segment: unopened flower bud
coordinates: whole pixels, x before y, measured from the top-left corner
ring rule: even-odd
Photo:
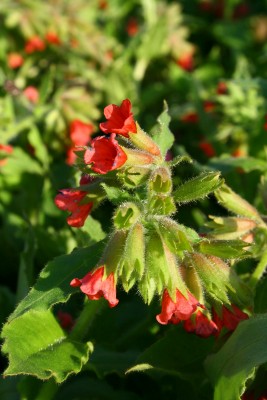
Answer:
[[[140,185],[145,183],[151,170],[149,166],[143,165],[145,166],[130,166],[118,171],[117,175],[123,184],[125,186],[131,188],[135,188]]]
[[[173,220],[167,217],[161,217],[158,221],[157,225],[156,225],[164,241],[170,250],[175,254],[182,257],[184,251],[192,251],[192,246],[189,240],[184,232],[180,229],[178,224]]]
[[[117,275],[121,264],[123,260],[123,255],[127,234],[126,230],[119,230],[114,232],[106,246],[103,256],[98,264],[101,265],[105,265],[105,274],[108,275],[113,272]]]
[[[251,219],[243,217],[219,217],[209,216],[213,220],[206,224],[210,229],[211,227],[213,232],[209,233],[209,237],[212,237],[221,240],[232,240],[236,239],[241,238],[245,235],[251,232],[257,225],[255,221]]]
[[[129,132],[129,137],[132,143],[138,148],[156,156],[160,156],[161,154],[159,147],[157,145],[150,136],[149,136],[142,130],[138,124],[139,123],[136,123],[137,129],[137,134],[136,134]]]
[[[118,229],[129,229],[132,225],[136,223],[139,218],[141,214],[141,213],[139,209],[135,203],[130,202],[126,202],[116,209],[113,219],[114,226]]]

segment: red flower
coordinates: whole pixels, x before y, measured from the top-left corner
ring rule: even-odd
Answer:
[[[199,118],[196,112],[191,111],[186,114],[185,114],[181,117],[181,121],[191,123],[197,123],[199,120]]]
[[[39,91],[33,86],[29,86],[23,90],[23,93],[24,95],[31,103],[36,104],[38,102],[39,98]]]
[[[60,325],[63,329],[65,329],[69,331],[73,328],[74,324],[74,320],[72,316],[69,313],[59,310],[57,314],[57,317],[59,321]]]
[[[61,43],[61,41],[57,34],[58,33],[52,32],[54,31],[50,31],[46,33],[45,38],[48,43],[56,45],[60,45]]]
[[[199,148],[203,151],[206,156],[210,158],[216,155],[215,149],[213,148],[212,144],[206,141],[203,141],[199,143]]]
[[[93,125],[89,123],[85,123],[80,120],[76,119],[71,122],[70,127],[70,138],[74,145],[79,146],[83,146],[87,145],[91,138],[92,132],[93,134],[94,129]]]
[[[79,204],[83,200],[87,193],[86,191],[67,189],[62,189],[59,194],[55,198],[55,204],[59,209],[71,212],[71,215],[67,218],[67,222],[69,226],[76,227],[82,227],[94,204],[91,202],[84,204]],[[88,176],[80,180],[80,185],[86,184],[91,182],[92,178]]]
[[[33,53],[37,51],[44,51],[45,47],[45,42],[38,36],[32,36],[26,43],[24,48],[25,52],[29,54]]]
[[[120,106],[112,104],[104,108],[104,115],[108,121],[100,123],[100,129],[105,133],[113,133],[120,134],[125,137],[129,137],[128,132],[136,133],[137,131],[136,123],[133,118],[133,115],[131,111],[131,103],[129,99],[124,99]]]
[[[6,164],[7,160],[6,158],[1,158],[2,154],[2,152],[4,153],[11,154],[13,151],[13,147],[9,145],[6,145],[0,144],[0,166],[2,166]],[[3,155],[6,156],[6,154]]]
[[[215,103],[211,101],[204,101],[203,107],[205,112],[207,113],[212,112],[214,111],[215,107]]]
[[[219,330],[219,331],[224,327],[231,331],[235,330],[240,321],[245,320],[249,318],[247,314],[242,311],[236,306],[232,304],[232,306],[231,304],[232,310],[230,310],[224,306],[222,308],[222,314],[220,317],[213,309],[213,319],[217,326]]]
[[[131,18],[127,23],[127,27],[126,28],[128,35],[132,37],[136,35],[139,29],[138,23],[136,19],[135,18]]]
[[[24,62],[24,60],[22,56],[18,53],[14,53],[16,52],[8,54],[7,59],[8,66],[12,69],[16,69],[20,67]]]
[[[113,307],[117,305],[119,301],[116,297],[116,288],[115,284],[114,273],[111,273],[107,278],[103,280],[104,270],[104,266],[101,266],[92,273],[90,272],[81,279],[75,278],[71,281],[70,285],[73,287],[80,287],[80,290],[87,295],[88,298],[92,300],[97,300],[103,296],[109,303],[109,307]]]
[[[193,315],[190,319],[184,321],[184,329],[188,332],[193,332],[197,335],[205,338],[217,333],[218,329],[217,325],[199,310],[199,311],[196,312],[195,319]],[[191,319],[194,318],[193,320]]]
[[[187,300],[177,288],[176,291],[176,299],[175,303],[171,298],[166,288],[163,293],[162,302],[162,308],[161,313],[156,316],[157,321],[162,324],[165,325],[169,323],[178,324],[181,320],[185,320],[189,319],[192,314],[196,310],[199,303],[197,299],[188,291],[188,298]]]
[[[110,171],[120,168],[127,160],[127,156],[118,143],[115,138],[115,134],[112,134],[110,138],[107,138],[103,136],[98,137],[92,140],[91,144],[91,148],[87,149],[84,155],[84,160],[86,164],[92,164],[91,169],[95,172],[102,174],[105,174]]]
[[[217,90],[216,91],[218,95],[222,95],[226,94],[228,90],[227,86],[225,82],[219,82],[217,86]]]
[[[180,56],[176,62],[181,68],[189,72],[193,70],[194,66],[193,52],[189,52],[188,53],[184,53],[184,54]]]

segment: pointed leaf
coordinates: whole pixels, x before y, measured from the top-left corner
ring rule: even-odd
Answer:
[[[165,156],[167,152],[172,146],[174,142],[174,136],[170,130],[169,128],[169,124],[171,119],[168,112],[168,106],[165,100],[164,103],[164,109],[157,119],[158,123],[157,127],[155,128],[155,132],[152,133],[152,137],[159,147],[161,151],[163,156]]]
[[[209,173],[204,173],[186,182],[176,189],[173,195],[176,201],[183,203],[189,202],[195,200],[201,199],[213,192],[221,186],[223,182],[218,172],[207,172]]]

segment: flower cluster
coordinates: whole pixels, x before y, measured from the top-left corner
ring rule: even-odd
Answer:
[[[155,295],[162,296],[161,312],[155,317],[161,325],[181,323],[187,332],[193,332],[202,337],[217,336],[225,329],[231,331],[235,329],[238,323],[249,316],[238,307],[245,307],[249,302],[249,294],[243,287],[239,278],[222,259],[216,256],[217,242],[208,242],[191,229],[186,228],[170,217],[176,212],[176,203],[179,203],[179,189],[173,190],[170,165],[175,165],[175,160],[168,161],[168,148],[164,144],[161,148],[162,139],[158,142],[144,132],[134,119],[129,99],[124,99],[120,106],[112,104],[103,109],[107,121],[100,123],[100,129],[106,134],[98,136],[91,140],[88,147],[80,150],[77,159],[77,166],[85,173],[77,189],[62,189],[55,199],[55,203],[59,209],[70,211],[71,215],[66,220],[71,227],[82,227],[91,210],[106,197],[105,187],[123,189],[124,197],[113,216],[113,230],[106,244],[105,251],[96,266],[83,277],[74,277],[70,283],[73,288],[78,288],[91,300],[96,300],[103,296],[108,302],[110,307],[115,307],[118,303],[116,287],[119,281],[126,292],[136,285],[145,302],[149,304]],[[218,185],[219,174],[212,174],[206,178],[209,185],[214,178]],[[73,141],[84,137],[74,129],[71,135]],[[192,199],[196,188],[193,182],[189,196]],[[204,181],[200,180],[199,184],[203,190]],[[129,188],[128,201],[124,198]],[[184,197],[185,188],[181,192]]]

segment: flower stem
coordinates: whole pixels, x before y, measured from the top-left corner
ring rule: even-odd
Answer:
[[[263,275],[266,269],[267,265],[267,251],[265,251],[262,256],[254,271],[251,275],[250,280],[249,282],[252,288],[254,288]]]
[[[87,299],[86,298],[84,307],[71,332],[69,338],[72,340],[79,340],[83,339],[86,335],[89,329],[92,324],[94,319],[98,312],[99,312],[106,306],[106,302],[104,299],[100,299],[97,301],[91,301]]]

